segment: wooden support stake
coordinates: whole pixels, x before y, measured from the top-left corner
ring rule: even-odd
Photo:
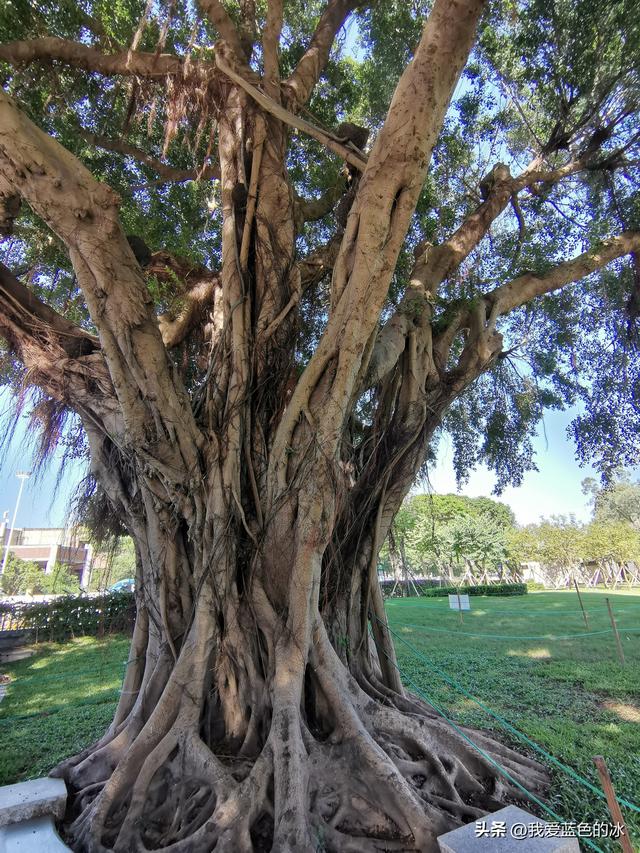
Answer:
[[[582,611],[584,620],[587,630],[589,630],[589,625],[586,610],[585,610],[581,596],[575,576],[573,580],[575,588],[579,601]]]
[[[611,606],[609,598],[607,596],[606,602],[616,642],[619,657],[622,665],[625,666],[625,659],[623,650],[620,638],[615,620]]]
[[[622,825],[622,832],[618,840],[619,840],[623,853],[634,853],[633,847],[629,838],[624,818],[619,804],[616,795],[604,757],[600,756],[594,756],[594,762],[598,771],[602,786],[606,797],[609,810],[614,823]]]

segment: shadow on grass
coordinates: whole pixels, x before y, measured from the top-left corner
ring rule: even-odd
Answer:
[[[34,657],[3,666],[2,671],[10,677],[6,695],[0,706],[0,785],[46,775],[53,766],[66,757],[83,749],[101,736],[113,717],[127,661],[130,639],[121,635],[100,639],[84,637],[61,644],[42,644]]]

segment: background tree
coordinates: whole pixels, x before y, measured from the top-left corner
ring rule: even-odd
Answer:
[[[585,563],[592,562],[597,563],[600,570],[600,577],[596,579],[603,582],[607,586],[611,585],[616,586],[619,580],[626,580],[629,573],[629,580],[634,576],[624,569],[632,562],[637,564],[640,559],[640,532],[628,523],[620,521],[610,521],[608,522],[594,522],[586,527],[582,545],[582,555]]]
[[[35,563],[18,558],[13,554],[9,554],[6,567],[1,577],[1,584],[2,592],[9,596],[19,595],[27,593],[32,594],[40,594],[48,592],[47,585],[47,577],[39,566]]]
[[[393,568],[399,561],[401,574],[406,562],[412,573],[419,575],[430,574],[444,575],[452,582],[467,573],[469,582],[489,582],[488,574],[501,570],[501,566],[509,559],[505,531],[513,526],[515,519],[509,507],[501,502],[482,497],[474,498],[452,494],[445,495],[423,494],[407,498],[396,515],[389,534],[389,556]]]
[[[115,541],[109,542],[107,547],[101,546],[97,542],[91,578],[91,589],[103,591],[118,580],[136,578],[136,554],[133,540],[127,536],[122,536]]]
[[[590,495],[593,503],[593,516],[595,522],[620,522],[629,524],[640,531],[640,483],[632,481],[628,473],[619,474],[614,480],[602,486],[592,478],[587,478],[582,482],[583,492]]]
[[[45,573],[43,568],[36,563],[18,558],[14,554],[10,554],[5,571],[0,579],[2,592],[10,596],[16,595],[65,594],[79,593],[80,589],[78,576],[65,565],[57,563],[53,566],[50,573]]]
[[[549,584],[558,587],[568,585],[579,569],[584,558],[585,550],[585,528],[575,522],[574,517],[554,516],[549,519],[545,519],[536,525],[530,525],[517,531],[512,538],[513,553],[519,557],[522,562],[537,562],[541,564]]]
[[[457,0],[405,3],[202,0],[195,4],[56,0],[42,11],[18,0],[0,8],[3,91],[0,95],[0,228],[6,237],[0,274],[0,330],[4,338],[3,373],[17,390],[33,387],[34,415],[43,427],[42,455],[60,438],[72,455],[85,445],[92,461],[84,517],[133,537],[138,613],[127,675],[113,723],[100,741],[58,768],[72,792],[70,837],[76,850],[308,850],[435,849],[436,834],[503,802],[508,787],[490,763],[401,687],[377,581],[376,557],[394,516],[443,427],[451,432],[459,477],[481,459],[496,470],[499,488],[533,466],[530,438],[546,407],[583,401],[572,427],[580,456],[606,471],[638,456],[638,198],[640,25],[633,0],[608,3]],[[474,735],[514,775],[536,790],[544,779],[534,763]],[[348,20],[357,25],[358,52],[342,33]]]

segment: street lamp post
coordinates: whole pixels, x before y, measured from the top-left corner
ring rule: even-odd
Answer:
[[[20,481],[20,485],[9,534],[5,547],[5,551],[2,565],[0,568],[0,576],[4,573],[9,554],[10,547],[18,510],[25,482],[29,477],[31,473],[23,472],[18,472],[16,476]]]

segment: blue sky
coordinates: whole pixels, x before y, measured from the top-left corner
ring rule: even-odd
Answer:
[[[590,515],[587,496],[582,494],[581,483],[584,478],[590,476],[597,478],[598,474],[589,466],[581,467],[576,460],[573,442],[567,437],[566,428],[575,416],[575,411],[570,409],[563,412],[551,411],[546,414],[543,426],[534,440],[535,460],[539,470],[526,473],[521,487],[508,487],[498,499],[508,504],[514,511],[518,524],[536,523],[540,518],[555,515],[575,515],[578,521],[589,521]],[[440,493],[457,491],[452,461],[453,453],[450,441],[444,436],[439,449],[437,464],[429,471],[429,480],[433,491]],[[495,475],[483,466],[472,472],[467,483],[459,492],[469,496],[491,496],[495,481]]]
[[[587,521],[590,515],[586,497],[581,493],[581,480],[587,476],[596,476],[591,468],[581,468],[575,460],[573,445],[566,435],[566,428],[573,416],[571,410],[564,412],[551,411],[545,418],[544,429],[536,438],[534,443],[539,471],[526,473],[522,487],[516,488],[508,487],[500,498],[511,506],[520,525],[535,522],[542,516],[557,514],[575,514],[578,520]],[[16,526],[62,526],[70,497],[84,472],[84,466],[76,464],[67,467],[58,492],[54,494],[60,459],[59,455],[38,478],[32,478],[26,482],[17,519]],[[0,517],[7,509],[12,516],[19,487],[15,472],[30,469],[30,459],[23,446],[26,426],[25,417],[17,430],[9,450],[0,460]],[[430,480],[433,490],[441,493],[456,491],[451,444],[444,438],[441,443],[437,464],[430,470]],[[494,483],[494,475],[484,467],[471,474],[468,484],[460,492],[470,496],[491,495]],[[0,432],[7,429],[8,417],[0,417]],[[0,395],[4,403],[6,408],[6,396]]]

